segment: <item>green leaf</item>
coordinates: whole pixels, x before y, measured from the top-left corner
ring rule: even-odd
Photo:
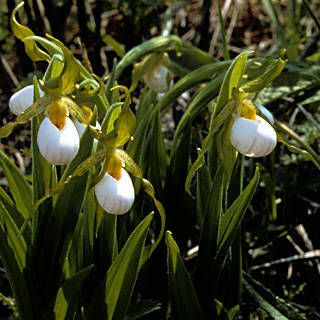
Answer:
[[[202,148],[198,152],[198,156],[196,160],[192,165],[188,173],[185,183],[185,189],[190,195],[190,187],[191,181],[194,175],[198,170],[205,162],[205,154],[209,149],[210,145],[211,145],[214,134],[219,130],[230,116],[235,108],[235,104],[233,102],[229,102],[221,111],[215,118],[213,122],[211,122],[211,128],[209,133],[207,137],[203,140],[202,144]]]
[[[244,284],[245,288],[248,292],[253,300],[264,310],[268,313],[270,317],[279,320],[306,320],[307,318],[291,305],[279,297],[274,295],[270,290],[264,287],[261,283],[254,279],[248,274],[244,272],[243,274],[244,278]]]
[[[18,210],[16,205],[2,187],[0,187],[0,201],[5,208],[9,215],[12,220],[12,221],[17,228],[20,229],[24,223],[25,219],[25,218],[22,213]],[[28,242],[30,241],[31,231],[30,225],[27,225],[26,228],[25,232],[23,236],[26,241]]]
[[[151,138],[150,133],[150,129],[152,122],[154,114],[154,108],[153,106],[156,98],[156,94],[152,90],[145,87],[140,98],[138,108],[136,114],[137,123],[137,127],[134,133],[134,138],[128,144],[126,150],[129,155],[137,162],[143,174],[146,175],[147,173],[148,164],[145,160],[147,156],[149,148]]]
[[[207,211],[207,206],[210,193],[208,190],[211,190],[212,184],[212,180],[209,169],[207,165],[203,165],[198,171],[196,185],[196,203],[197,217],[199,225],[202,225],[202,222],[206,215]]]
[[[203,219],[200,230],[201,230],[200,234],[199,251],[196,268],[197,272],[196,272],[202,279],[204,285],[209,280],[202,277],[212,274],[207,270],[211,270],[213,261],[212,260],[212,255],[216,254],[217,247],[219,226],[222,213],[223,187],[223,171],[220,166],[217,171],[209,189],[201,189],[201,192],[205,193],[205,195],[199,194],[196,195],[202,197],[207,201],[203,205]],[[201,185],[201,179],[198,184]]]
[[[150,180],[152,181],[155,188],[159,193],[163,187],[165,178],[167,173],[167,169],[169,164],[169,159],[166,151],[166,147],[162,131],[160,116],[160,112],[156,112],[158,113],[154,113],[153,119],[150,130],[149,134],[151,135],[149,151],[148,158],[148,166],[150,171],[149,174]]]
[[[134,287],[140,268],[143,249],[149,226],[153,218],[153,213],[151,213],[138,225],[128,239],[126,243],[112,264],[107,273],[106,278],[94,298],[91,304],[88,317],[90,319],[99,319],[120,320],[124,319],[130,302]],[[101,288],[104,294],[101,297]],[[100,299],[104,297],[104,303]]]
[[[179,50],[178,52],[174,52],[170,53],[170,58],[177,63],[182,66],[183,66],[188,69],[193,70],[200,68],[205,65],[215,63],[219,61],[208,53],[194,46],[187,44],[183,44]]]
[[[216,96],[219,90],[224,77],[224,72],[212,80],[194,96],[188,105],[178,125],[174,135],[173,145],[171,153],[174,153],[181,137],[181,133],[185,130],[186,126],[196,118],[207,106],[209,102],[213,100]]]
[[[232,242],[237,233],[241,223],[243,217],[249,205],[259,181],[260,175],[258,167],[257,167],[254,175],[250,182],[247,186],[243,191],[222,216],[220,220],[219,232],[218,235],[217,254],[215,258],[218,268],[221,269],[226,256]]]
[[[118,254],[117,226],[117,215],[106,214],[101,208],[97,208],[97,214],[97,215],[102,214],[101,223],[97,226],[98,232],[94,245],[95,247],[95,260],[96,266],[100,274],[105,274],[114,260]]]
[[[220,132],[217,133],[216,140],[217,152],[220,158],[220,160],[223,164],[224,170],[226,174],[224,184],[228,184],[231,178],[237,155],[236,150],[232,145],[230,140],[232,126],[234,121],[233,116],[232,118],[230,113],[229,116]]]
[[[93,269],[93,264],[80,271],[70,278],[66,280],[62,287],[58,291],[55,302],[53,310],[54,310],[55,319],[59,320],[62,319],[71,319],[73,318],[79,303],[79,295],[82,289],[84,283],[90,274]]]
[[[3,151],[0,150],[0,164],[3,170],[5,176],[7,180],[10,191],[16,204],[17,208],[25,218],[31,214],[32,210],[32,189],[22,174],[19,170],[9,158],[5,155]]]
[[[8,211],[4,204],[0,202],[1,211],[0,220],[1,233],[1,237],[4,241],[2,242],[7,242],[9,247],[12,248],[14,260],[15,260],[21,272],[22,272],[25,267],[26,263],[26,244],[23,238],[18,236],[18,228],[15,224]]]
[[[146,300],[142,300],[135,304],[130,306],[128,311],[128,315],[127,316],[128,320],[133,320],[141,318],[153,312],[161,309],[161,303],[157,302],[158,301]]]
[[[199,319],[204,319],[200,305],[189,273],[188,272],[180,255],[180,251],[170,232],[166,231],[166,241],[168,253],[167,257],[168,271],[168,277],[170,294],[172,306],[172,319],[178,319],[190,320]]]
[[[189,73],[182,78],[173,85],[162,97],[157,104],[155,108],[162,111],[175,101],[181,94],[196,86],[196,85],[209,80],[213,79],[219,75],[224,73],[226,69],[230,64],[230,62],[214,62],[216,63],[207,64]],[[192,107],[187,106],[190,111],[187,112],[191,113]],[[212,98],[215,95],[211,93]],[[194,103],[192,104],[196,106],[198,104]]]
[[[146,179],[142,177],[142,173],[139,167],[133,160],[125,151],[118,149],[117,153],[123,161],[125,165],[126,170],[130,173],[135,177],[141,180],[143,188],[146,194],[151,197],[156,208],[160,216],[161,222],[161,226],[160,231],[158,237],[154,241],[152,245],[146,246],[143,256],[142,263],[143,265],[157,247],[162,239],[165,229],[166,216],[164,208],[161,202],[156,199],[153,185]]]
[[[14,35],[14,36],[23,41],[26,38],[35,34],[29,28],[20,24],[16,19],[16,15],[18,10],[23,7],[24,3],[20,2],[14,9],[11,16],[10,21],[12,31]],[[30,59],[34,61],[38,61],[45,60],[49,61],[50,57],[47,53],[42,50],[37,46],[35,41],[30,40],[25,42],[25,50]]]
[[[114,121],[114,130],[109,133],[108,135],[108,139],[110,139],[110,144],[113,143],[116,147],[120,147],[124,145],[131,137],[135,128],[136,123],[134,115],[129,107],[124,107],[121,111],[118,118]]]
[[[242,76],[243,76],[248,55],[254,51],[244,51],[235,58],[230,66],[224,79],[221,87],[217,102],[217,111],[219,111],[232,99],[232,95],[235,89],[239,89],[242,80]],[[211,119],[214,120],[214,118]]]
[[[126,53],[126,55],[121,59],[116,68],[115,75],[117,79],[124,69],[130,65],[131,65],[137,61],[145,55],[151,52],[158,51],[158,52],[163,51],[171,47],[177,47],[181,46],[181,39],[174,35],[170,35],[166,36],[161,36],[155,37],[147,41],[145,41],[140,45],[135,47]]]
[[[8,202],[3,202],[0,198],[0,252],[1,260],[6,271],[10,282],[11,288],[13,292],[19,312],[20,316],[26,319],[33,319],[34,316],[30,302],[26,297],[30,297],[30,293],[28,290],[28,284],[26,279],[23,274],[26,267],[26,258],[27,248],[26,243],[23,237],[18,235],[19,229],[17,225],[16,225],[12,216],[12,210],[7,206]]]

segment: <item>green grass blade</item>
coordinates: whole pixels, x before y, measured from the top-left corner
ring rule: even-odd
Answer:
[[[272,0],[262,0],[262,2],[266,10],[266,11],[270,18],[272,23],[272,25],[275,29],[276,34],[278,39],[279,40],[282,47],[286,47],[285,37],[283,33],[284,29],[280,22],[278,14],[274,4],[273,4]]]

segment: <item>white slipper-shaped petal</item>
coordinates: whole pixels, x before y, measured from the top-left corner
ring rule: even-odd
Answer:
[[[87,125],[84,124],[79,122],[78,120],[75,120],[74,124],[75,124],[77,130],[80,137],[80,140],[82,136],[87,126]],[[98,140],[96,139],[94,139],[93,144],[94,149],[95,149],[98,143]],[[101,127],[99,123],[97,121],[96,123],[96,128],[101,129]]]
[[[240,153],[249,157],[261,157],[265,156],[269,154],[273,151],[276,146],[277,142],[277,138],[276,133],[273,127],[266,121],[262,118],[256,115],[256,120],[253,120],[242,117],[239,117],[235,120],[231,130],[231,142],[234,148],[238,150]]]
[[[121,171],[121,176],[118,180],[113,177],[107,173],[105,175],[101,181],[95,185],[95,192],[99,205],[107,212],[111,214],[121,215],[129,211],[133,204],[135,197],[134,189],[132,181],[129,175],[124,168]]]
[[[12,113],[18,116],[19,115],[32,105],[34,101],[34,87],[33,85],[29,85],[18,91],[12,95],[9,101],[9,107]],[[39,89],[40,97],[44,95],[43,91]]]
[[[68,163],[74,159],[79,149],[79,135],[75,126],[69,117],[66,117],[66,122],[63,128],[59,129],[52,123],[47,116],[40,125],[37,138],[37,142],[39,147],[40,152],[42,155],[49,163],[57,165],[63,165]]]

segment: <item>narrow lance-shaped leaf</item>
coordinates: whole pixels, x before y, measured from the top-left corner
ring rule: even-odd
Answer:
[[[205,275],[211,274],[212,273],[207,271],[210,270],[211,264],[213,264],[208,261],[212,260],[212,254],[216,253],[217,247],[218,233],[222,211],[223,188],[221,187],[223,183],[223,171],[221,167],[216,171],[215,177],[212,182],[209,190],[201,189],[199,191],[206,193],[203,195],[199,193],[196,195],[203,198],[206,197],[206,202],[203,206],[204,213],[203,214],[200,236],[199,253],[197,261],[197,273],[201,278]],[[200,185],[202,181],[200,179],[199,184]]]
[[[0,161],[1,167],[8,182],[9,188],[14,200],[15,200],[15,204],[17,208],[21,213],[25,217],[30,216],[29,215],[32,210],[32,197],[31,199],[32,192],[32,188],[28,183],[23,175],[10,159],[0,150]]]
[[[123,161],[126,169],[135,177],[141,180],[143,188],[147,195],[151,197],[158,212],[160,216],[161,222],[161,228],[158,236],[152,245],[147,246],[144,251],[143,259],[142,260],[142,264],[144,264],[158,246],[164,234],[166,217],[165,211],[163,206],[161,202],[157,200],[155,196],[155,192],[152,184],[148,180],[143,178],[142,173],[139,167],[129,155],[124,151],[118,148],[117,153]]]
[[[259,181],[260,175],[258,167],[257,167],[254,175],[250,182],[244,190],[232,204],[223,215],[220,220],[220,224],[218,236],[216,262],[216,264],[220,270],[224,260],[231,244],[238,231],[240,225],[243,217],[249,205]]]
[[[169,287],[173,312],[172,317],[174,319],[194,320],[195,319],[204,319],[200,305],[189,273],[188,272],[180,255],[180,251],[170,232],[167,230],[166,237],[166,241],[168,253],[167,258]]]
[[[177,63],[182,66],[183,66],[188,69],[195,70],[205,65],[213,63],[218,62],[218,60],[207,52],[200,49],[194,46],[187,44],[182,44],[181,49],[180,47],[178,53],[174,52],[170,53],[170,58]]]
[[[164,50],[172,46],[177,47],[181,46],[181,40],[178,36],[171,35],[167,36],[160,36],[144,42],[144,43],[128,51],[118,64],[116,68],[115,75],[117,79],[123,70],[130,65],[131,65],[142,57],[150,52],[155,51],[159,51]]]
[[[216,74],[221,73],[230,65],[230,62],[224,62],[226,61],[221,62],[211,63],[203,66],[187,74],[187,75],[180,79],[171,87],[169,89],[159,101],[155,108],[162,111],[169,105],[177,99],[183,92],[187,91],[191,88],[202,82],[212,79]]]
[[[129,238],[126,244],[119,254],[110,268],[107,275],[106,290],[107,294],[106,299],[108,310],[108,319],[121,319],[125,314],[130,301],[134,286],[139,270],[140,260],[142,256],[143,248],[149,226],[153,218],[153,214],[150,214],[141,222]]]
[[[19,227],[15,222],[11,209],[5,201],[0,200],[0,249],[1,261],[5,269],[8,276],[17,306],[18,307],[20,316],[26,319],[33,319],[34,315],[30,301],[25,297],[29,297],[30,293],[28,290],[28,285],[23,273],[26,267],[26,254],[27,250],[26,243],[23,237],[19,237],[18,234]]]
[[[185,129],[187,125],[195,119],[200,113],[202,111],[207,107],[208,103],[214,99],[218,93],[225,74],[222,73],[209,82],[205,87],[199,90],[199,91],[193,98],[188,105],[177,127],[176,131],[174,135],[173,145],[171,153],[176,152],[176,148],[179,143],[179,139],[181,138],[182,133]]]
[[[151,213],[137,226],[112,264],[107,273],[106,278],[101,284],[92,300],[88,314],[88,319],[97,319],[120,320],[125,318],[135,284],[140,268],[143,249],[148,229],[153,218],[153,213]]]
[[[71,319],[74,315],[79,303],[79,294],[81,291],[84,283],[93,269],[93,266],[89,266],[84,269],[80,271],[70,278],[66,280],[62,287],[58,291],[54,305],[54,309],[55,319]]]

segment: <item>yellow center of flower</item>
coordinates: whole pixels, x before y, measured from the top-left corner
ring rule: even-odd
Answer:
[[[240,116],[251,120],[256,120],[256,109],[250,100],[243,100],[242,103],[240,111]]]
[[[47,115],[52,123],[59,129],[62,129],[65,125],[67,116],[69,116],[69,112],[67,107],[65,103],[64,104],[60,98],[59,98],[55,100],[49,105],[49,106],[47,110]]]
[[[118,180],[121,178],[122,170],[122,166],[123,164],[121,158],[115,153],[114,153],[111,158],[109,162],[107,171],[109,175]]]

